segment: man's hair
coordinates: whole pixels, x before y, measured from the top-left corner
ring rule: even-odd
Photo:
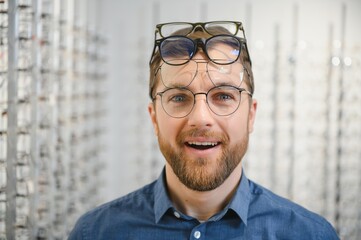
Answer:
[[[253,95],[254,91],[254,81],[250,57],[248,54],[247,46],[243,43],[241,46],[241,53],[239,59],[238,59],[245,69],[244,81],[249,88],[249,90]],[[154,90],[159,82],[160,81],[158,72],[161,62],[161,58],[159,50],[154,53],[154,55],[150,64],[150,71],[149,92],[150,98],[153,99],[154,97]],[[207,33],[201,30],[194,29],[196,30],[187,36],[188,38],[193,39],[204,38],[208,38],[212,36]],[[213,35],[224,34],[231,34],[225,28],[221,27],[213,27],[212,32],[216,34]],[[184,35],[185,30],[180,30],[171,35]]]

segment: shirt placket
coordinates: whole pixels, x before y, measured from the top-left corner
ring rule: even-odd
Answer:
[[[205,238],[206,228],[206,223],[202,223],[202,224],[196,226],[192,229],[189,239],[192,240],[196,240],[207,239]]]

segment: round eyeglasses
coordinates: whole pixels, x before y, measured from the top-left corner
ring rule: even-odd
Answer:
[[[237,110],[239,106],[241,101],[241,97],[242,93],[245,93],[252,97],[251,93],[245,89],[227,85],[217,86],[212,88],[207,92],[202,92],[194,93],[187,88],[171,88],[161,92],[158,92],[153,99],[155,102],[157,96],[160,96],[162,106],[165,112],[170,116],[174,118],[181,118],[185,117],[191,113],[194,107],[196,101],[195,100],[196,95],[200,95],[202,94],[206,95],[206,101],[211,111],[217,115],[222,116],[227,116],[233,114]]]
[[[155,45],[153,55],[153,57],[157,46],[159,48],[159,52],[162,59],[165,63],[172,65],[181,65],[185,64],[191,60],[196,54],[199,48],[201,48],[208,58],[211,61],[217,64],[224,65],[231,64],[237,61],[239,58],[242,47],[242,45],[246,42],[241,39],[234,36],[228,35],[218,35],[205,39],[191,39],[185,36],[181,36],[177,35],[164,38],[155,41]]]

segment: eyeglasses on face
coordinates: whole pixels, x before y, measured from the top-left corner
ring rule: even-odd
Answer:
[[[160,96],[162,106],[165,112],[170,116],[174,118],[181,118],[185,117],[191,113],[194,107],[196,101],[195,99],[196,95],[200,95],[204,94],[206,97],[206,101],[211,111],[217,115],[222,116],[227,116],[233,114],[237,110],[239,106],[241,101],[241,97],[242,93],[245,93],[252,97],[252,94],[244,88],[240,88],[228,85],[224,85],[222,86],[217,86],[212,88],[207,92],[202,92],[194,93],[187,88],[170,88],[163,91],[157,93],[153,99],[154,102],[157,96]]]

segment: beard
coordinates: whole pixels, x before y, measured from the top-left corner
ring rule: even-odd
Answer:
[[[216,134],[208,131],[194,130],[189,131],[179,135],[176,140],[177,148],[172,147],[170,143],[159,133],[158,140],[160,149],[169,165],[170,165],[178,179],[187,187],[192,190],[199,191],[208,191],[213,190],[222,185],[238,165],[244,156],[248,147],[249,137],[248,133],[246,133],[241,142],[232,147],[229,146],[229,138],[222,134]],[[214,161],[206,158],[188,158],[181,149],[184,147],[184,140],[186,136],[199,137],[217,137],[217,139],[221,139],[221,143],[222,150],[220,156],[215,161],[215,166],[212,166]]]

